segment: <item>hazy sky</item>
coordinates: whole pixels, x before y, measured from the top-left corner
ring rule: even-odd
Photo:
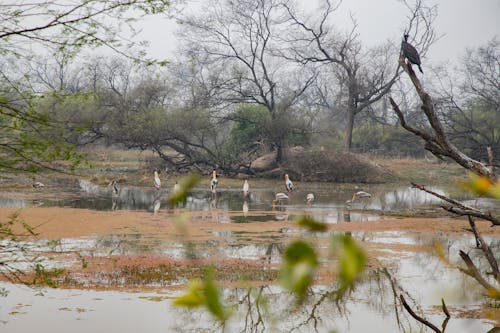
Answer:
[[[427,3],[438,4],[438,17],[434,25],[437,35],[442,36],[432,47],[424,61],[435,63],[449,60],[456,61],[458,56],[464,53],[466,47],[477,47],[496,36],[500,37],[500,0],[434,0]],[[351,27],[349,13],[353,14],[357,20],[361,39],[366,46],[374,45],[389,39],[399,42],[407,21],[408,11],[399,0],[344,0],[340,10],[334,15],[337,26],[347,28]],[[174,20],[156,17],[147,20],[144,24],[143,33],[139,36],[150,41],[149,55],[160,58],[173,57],[177,43],[174,31],[178,28]],[[300,4],[309,10],[315,10],[317,0],[298,0]],[[186,0],[190,7],[197,8],[204,0]]]

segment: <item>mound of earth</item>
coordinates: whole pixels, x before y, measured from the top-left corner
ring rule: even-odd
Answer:
[[[292,178],[302,181],[337,182],[349,182],[372,183],[384,182],[392,178],[396,178],[390,172],[365,158],[356,154],[324,150],[318,151],[306,151],[300,147],[295,147],[287,150],[285,160],[279,165],[275,162],[276,157],[276,153],[270,153],[262,156],[252,162],[252,171],[264,177],[272,177],[281,176],[287,172]]]

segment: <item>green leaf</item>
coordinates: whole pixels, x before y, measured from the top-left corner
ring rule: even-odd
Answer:
[[[307,290],[314,280],[314,275],[316,268],[319,264],[316,252],[310,245],[302,241],[295,241],[286,248],[284,255],[284,261],[280,273],[280,279],[282,286],[296,294],[300,303],[304,300],[307,294]]]
[[[223,305],[220,300],[218,287],[216,285],[213,278],[213,268],[206,268],[205,277],[205,283],[204,288],[206,303],[208,309],[218,320],[223,321],[227,319],[229,315],[229,313]]]
[[[333,238],[332,247],[339,257],[339,270],[338,274],[340,287],[339,292],[340,296],[354,284],[364,270],[366,262],[366,255],[363,249],[357,245],[351,235],[338,235]]]
[[[174,305],[193,308],[194,307],[205,306],[214,317],[220,321],[225,321],[230,316],[231,311],[223,305],[220,299],[220,293],[213,277],[213,268],[207,267],[205,271],[204,281],[194,280],[189,283],[187,292],[174,300]]]
[[[204,292],[203,294],[204,285],[202,281],[197,279],[198,280],[193,280],[189,282],[188,287],[188,292],[178,297],[174,301],[174,305],[193,308],[194,307],[198,307],[204,305],[206,302]]]
[[[310,217],[306,216],[301,216],[295,221],[298,225],[308,229],[309,230],[315,232],[323,232],[327,231],[328,227],[327,224],[322,223],[318,222]]]
[[[168,199],[169,204],[174,205],[185,200],[190,190],[198,183],[201,178],[200,174],[192,173],[185,178],[181,181],[179,190],[178,190],[170,196],[169,201]]]

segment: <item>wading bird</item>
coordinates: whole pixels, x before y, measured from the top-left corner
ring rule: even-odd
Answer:
[[[212,178],[210,184],[211,191],[214,195],[216,192],[216,188],[218,183],[216,170],[214,169],[212,173]]]
[[[306,203],[309,205],[311,205],[315,198],[313,193],[308,193],[306,197]]]
[[[408,59],[409,63],[417,65],[421,73],[423,74],[423,71],[421,67],[421,62],[419,54],[417,50],[407,41],[409,36],[409,35],[405,33],[404,36],[401,46],[402,53],[405,58]]]
[[[287,194],[280,192],[275,195],[275,199],[272,201],[273,207],[277,202],[280,206],[284,200],[288,200],[289,198]]]
[[[116,197],[117,196],[119,195],[119,188],[116,181],[114,179],[110,184],[112,192],[112,196]]]
[[[243,194],[245,198],[247,198],[249,194],[249,184],[247,179],[245,179],[243,186]]]
[[[292,181],[289,178],[288,174],[285,174],[285,187],[288,192],[292,192],[296,189],[295,188]]]
[[[347,208],[350,208],[352,203],[356,200],[364,199],[368,199],[371,198],[372,195],[370,193],[362,191],[359,191],[354,193],[352,198],[351,200],[347,200],[346,203],[345,202]],[[366,202],[365,203],[366,205]]]
[[[161,181],[159,177],[159,174],[158,169],[155,169],[154,174],[154,187],[156,190],[160,190],[161,186]]]
[[[358,199],[367,198],[371,198],[372,195],[370,193],[362,191],[357,191],[359,192],[354,193],[352,198],[351,201],[352,202],[353,202]]]
[[[45,187],[46,186],[42,183],[38,181],[36,182],[35,182],[32,184],[33,188],[38,189]]]
[[[173,187],[173,193],[177,193],[180,189],[180,185],[179,185],[178,181],[175,181],[175,183]]]

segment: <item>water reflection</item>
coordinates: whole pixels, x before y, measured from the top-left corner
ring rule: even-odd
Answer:
[[[391,185],[380,185],[369,190],[372,195],[367,201],[356,200],[346,207],[346,199],[350,199],[355,188],[338,190],[336,184],[329,184],[316,188],[308,188],[304,186],[303,192],[298,191],[291,194],[289,199],[279,205],[272,207],[275,194],[272,184],[268,188],[254,188],[247,200],[241,195],[241,191],[236,189],[221,190],[214,194],[205,189],[195,189],[180,206],[192,211],[201,211],[213,209],[225,211],[241,211],[244,217],[248,216],[250,201],[253,210],[260,211],[272,211],[283,212],[275,216],[279,220],[287,220],[287,215],[294,215],[309,214],[326,223],[334,223],[362,221],[375,221],[377,212],[401,211],[432,206],[437,207],[441,201],[427,193],[414,188],[401,186],[395,188]],[[157,212],[160,207],[166,202],[173,191],[164,189],[157,191],[153,189],[130,186],[120,186],[117,191],[114,186],[99,186],[87,181],[78,181],[78,189],[66,192],[62,191],[59,197],[53,195],[44,198],[45,193],[37,193],[38,198],[28,200],[0,197],[0,207],[22,208],[35,206],[41,203],[45,206],[58,206],[99,210],[141,210]],[[477,205],[483,204],[492,206],[491,200],[477,200]],[[446,194],[443,189],[433,187],[429,188],[437,193]],[[307,201],[307,194],[314,192],[314,201]],[[364,215],[363,210],[371,213]],[[466,201],[470,198],[460,198]]]
[[[266,285],[254,288],[223,288],[224,302],[234,308],[235,314],[226,326],[227,331],[252,332],[258,331],[299,332],[326,332],[334,329],[343,332],[369,332],[374,327],[383,327],[385,332],[418,331],[424,329],[396,305],[398,294],[404,294],[415,307],[422,308],[427,318],[435,323],[440,323],[443,317],[432,309],[444,298],[449,308],[475,309],[481,305],[484,291],[474,281],[458,271],[443,264],[439,258],[426,252],[397,250],[399,260],[388,260],[388,268],[368,268],[367,274],[345,299],[339,301],[336,297],[336,284],[318,285],[312,288],[307,302],[299,309],[294,308],[295,300],[293,296],[275,285]],[[304,230],[284,229],[280,233],[271,234],[243,231],[210,231],[217,238],[207,241],[206,237],[186,243],[158,239],[154,235],[132,234],[57,240],[50,243],[38,241],[24,244],[43,257],[43,252],[58,253],[78,251],[84,255],[122,255],[140,253],[153,253],[176,259],[186,258],[188,252],[199,258],[226,258],[262,260],[272,264],[280,264],[286,240],[291,238],[290,233],[300,233]],[[419,248],[439,243],[451,261],[458,262],[458,250],[475,248],[474,238],[451,238],[446,235],[433,238],[419,234],[392,232],[375,233],[367,232],[357,232],[352,235],[360,242],[378,244],[382,254],[387,243],[387,251],[394,251],[394,244],[413,245]],[[169,319],[168,324],[162,326],[162,330],[181,332],[198,331],[219,332],[220,328],[205,311],[186,310],[170,306],[161,305]],[[457,319],[454,315],[448,325],[449,332],[485,332],[493,325],[484,320]],[[485,238],[496,254],[500,249],[500,239]],[[470,250],[474,262],[481,262],[480,251]],[[266,307],[258,300],[263,294],[273,307]],[[322,244],[319,235],[313,235],[315,245]],[[9,322],[20,324],[16,317],[9,316]],[[35,313],[42,310],[36,305],[29,310]],[[61,325],[61,331],[67,331],[70,326]],[[133,320],[138,320],[143,312],[139,311]],[[487,269],[488,265],[477,264],[480,269]],[[386,262],[383,255],[378,260]],[[67,325],[79,325],[72,321]],[[180,324],[190,322],[185,326]]]

